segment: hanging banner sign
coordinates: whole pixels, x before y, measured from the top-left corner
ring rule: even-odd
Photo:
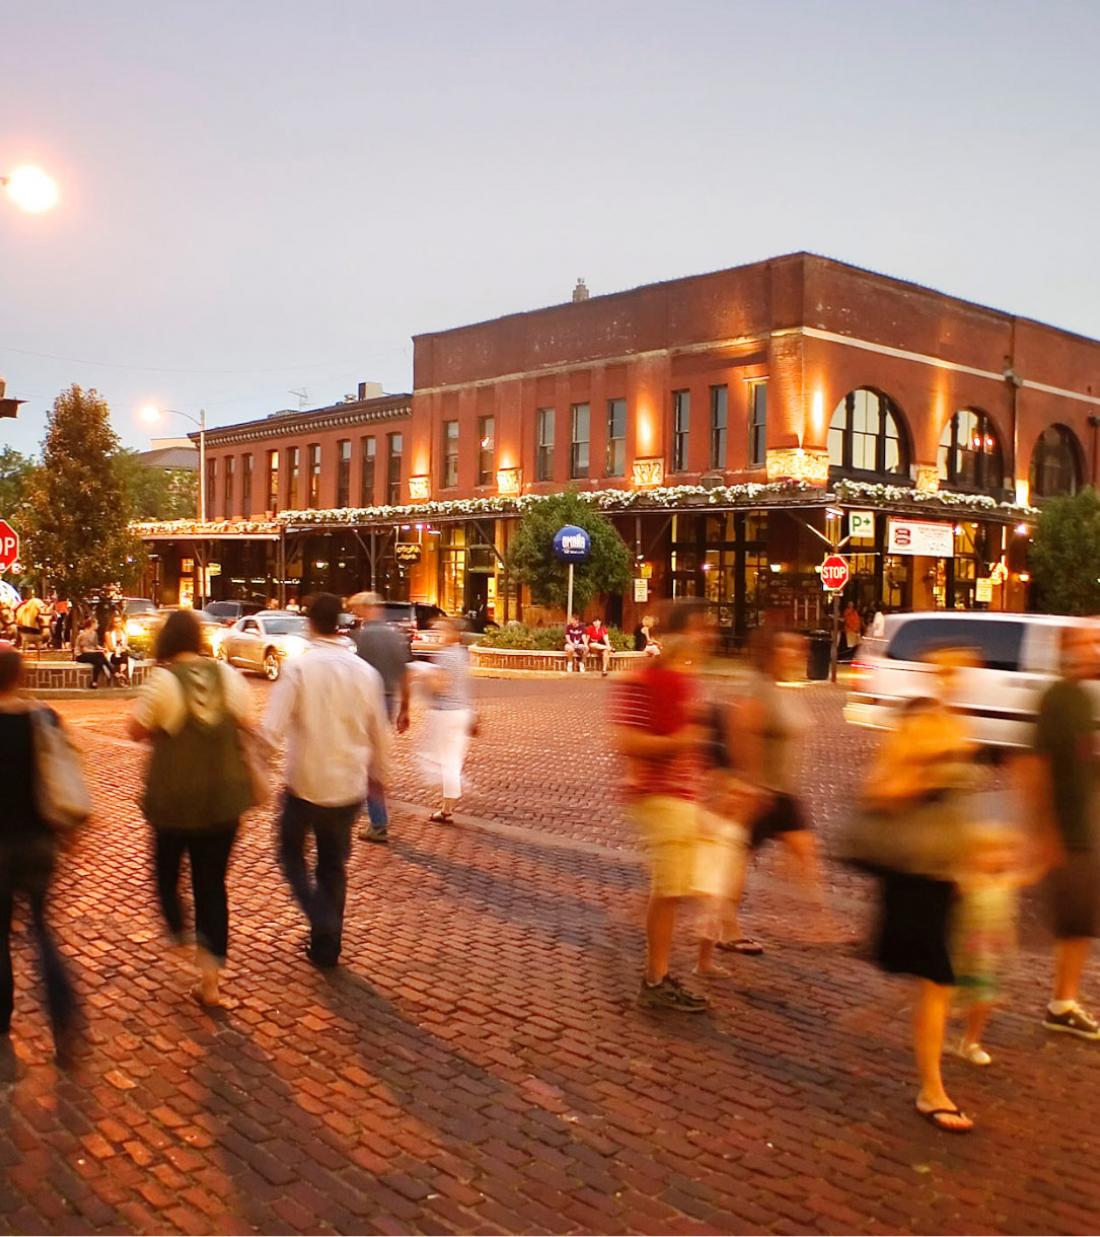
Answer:
[[[892,518],[888,522],[888,554],[950,558],[954,557],[954,525]]]

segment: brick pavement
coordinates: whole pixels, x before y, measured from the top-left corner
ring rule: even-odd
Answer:
[[[86,750],[99,812],[61,871],[53,915],[91,1015],[91,1055],[66,1075],[54,1068],[22,941],[14,1045],[0,1087],[0,1231],[9,1232],[1001,1232],[1095,1232],[1100,1224],[1091,1104],[1100,1083],[1100,1048],[1046,1039],[1035,1023],[1048,972],[1040,941],[1028,941],[1009,984],[1010,1009],[994,1021],[989,1038],[998,1064],[983,1073],[949,1061],[949,1083],[982,1124],[968,1140],[938,1135],[910,1115],[911,1068],[906,1045],[905,991],[847,953],[799,942],[802,911],[770,859],[754,874],[750,916],[771,947],[764,959],[740,960],[734,980],[713,982],[714,1012],[701,1020],[642,1014],[635,1009],[644,875],[616,806],[603,735],[603,683],[592,682],[478,683],[485,726],[471,762],[470,825],[442,830],[403,808],[390,850],[361,846],[354,855],[345,968],[326,978],[302,960],[303,927],[273,866],[270,819],[251,820],[232,867],[233,935],[227,987],[239,1004],[216,1018],[197,1009],[165,955],[154,909],[145,833],[134,804],[138,752],[124,741],[116,705],[75,702],[64,707]],[[816,719],[808,787],[826,839],[872,739],[840,725],[838,695],[822,686],[806,692]],[[839,907],[858,922],[867,896],[858,879],[831,872]],[[406,804],[427,802],[403,743],[396,795]]]

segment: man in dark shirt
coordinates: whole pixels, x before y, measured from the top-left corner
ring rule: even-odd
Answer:
[[[1031,771],[1036,818],[1044,823],[1050,872],[1048,882],[1054,934],[1056,938],[1054,992],[1044,1018],[1044,1027],[1091,1040],[1100,1040],[1100,1024],[1078,1004],[1079,986],[1093,938],[1100,934],[1100,839],[1097,832],[1098,791],[1100,787],[1095,702],[1085,684],[1100,675],[1100,646],[1095,628],[1082,626],[1064,628],[1062,640],[1063,678],[1048,689],[1040,703]]]
[[[573,671],[575,664],[582,674],[585,670],[585,662],[587,651],[586,627],[575,614],[570,616],[565,628],[564,650],[567,671]]]
[[[385,622],[383,600],[376,592],[357,593],[348,600],[349,609],[362,621],[354,636],[357,654],[382,676],[388,717],[399,734],[407,730],[409,722],[409,667],[412,657],[409,641],[403,632]],[[371,782],[366,803],[369,824],[358,833],[359,838],[379,845],[388,843],[388,810],[383,787]]]

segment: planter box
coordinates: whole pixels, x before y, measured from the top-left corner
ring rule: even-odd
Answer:
[[[84,663],[43,660],[39,661],[27,659],[24,665],[24,687],[31,694],[41,691],[73,691],[90,690],[92,667]],[[132,661],[130,669],[131,675],[131,686],[136,688],[141,685],[154,665],[153,661]]]
[[[565,652],[553,650],[523,650],[484,648],[475,644],[470,647],[471,665],[474,669],[493,670],[519,670],[566,673]],[[647,656],[643,653],[629,651],[611,653],[610,669],[615,672],[629,669]],[[598,675],[600,670],[600,657],[592,653],[585,662],[588,670]]]

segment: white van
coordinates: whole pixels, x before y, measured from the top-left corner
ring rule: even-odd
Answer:
[[[1100,625],[1094,620],[1058,616],[1004,613],[940,611],[887,616],[884,639],[863,641],[853,664],[853,684],[844,713],[850,723],[881,729],[893,729],[898,704],[907,699],[933,693],[933,667],[925,660],[931,652],[946,647],[974,649],[983,664],[977,668],[960,670],[952,705],[964,715],[968,736],[983,746],[998,749],[1030,746],[1040,696],[1059,674],[1063,633],[1072,626],[1094,627],[1100,639]],[[1100,682],[1095,687],[1100,717]]]

